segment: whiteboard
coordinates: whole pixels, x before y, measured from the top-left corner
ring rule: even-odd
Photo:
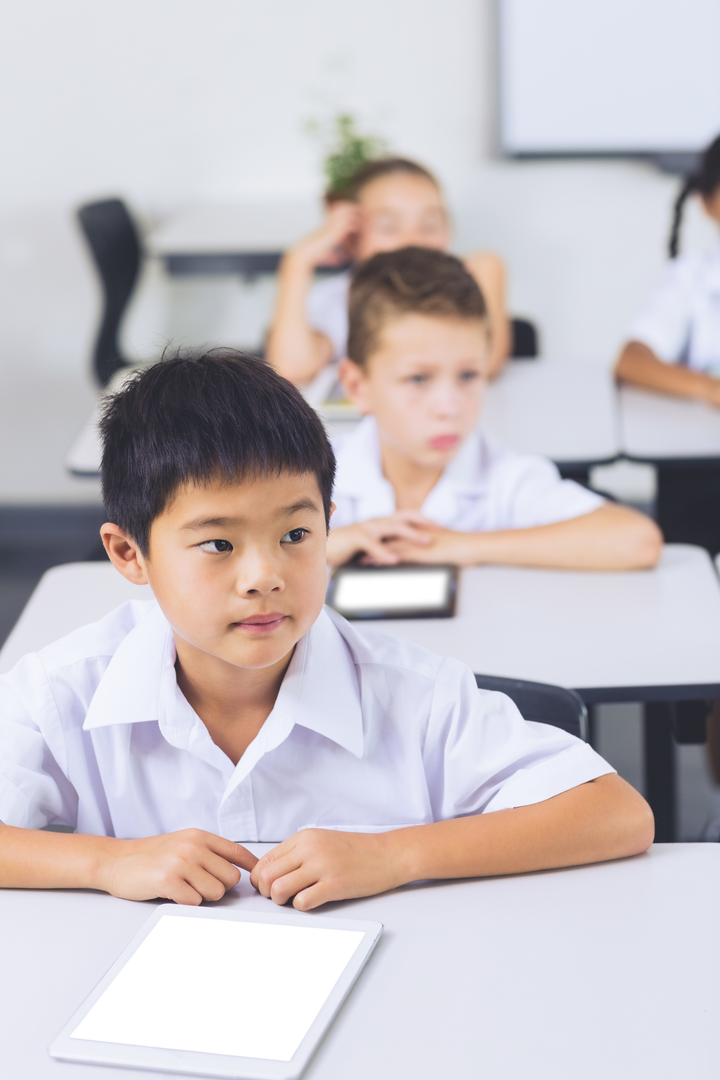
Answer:
[[[638,154],[698,152],[720,132],[720,0],[500,0],[500,119],[502,148],[507,154]]]

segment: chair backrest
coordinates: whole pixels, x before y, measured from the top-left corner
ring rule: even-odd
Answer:
[[[82,205],[77,212],[77,218],[89,247],[102,284],[104,301],[104,308],[94,349],[93,366],[96,379],[104,387],[116,371],[127,363],[122,354],[118,339],[121,322],[138,278],[142,257],[142,250],[138,232],[124,201],[115,198]]]
[[[510,358],[515,359],[529,359],[536,358],[539,354],[539,336],[536,326],[528,320],[513,318],[511,322],[511,339]]]
[[[503,692],[514,701],[525,720],[538,722],[558,727],[579,738],[584,738],[587,727],[587,711],[584,703],[578,694],[573,690],[553,685],[516,679],[479,675],[475,675],[476,681],[480,689]]]

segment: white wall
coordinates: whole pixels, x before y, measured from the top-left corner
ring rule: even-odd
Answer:
[[[494,157],[495,105],[494,0],[191,0],[124,0],[120,5],[87,0],[28,0],[5,8],[0,47],[0,137],[4,163],[0,178],[0,378],[85,378],[98,302],[96,283],[72,221],[72,207],[89,198],[121,193],[150,224],[186,205],[207,201],[311,199],[320,192],[319,150],[303,129],[304,121],[349,109],[369,128],[383,133],[394,148],[418,157],[440,172],[455,210],[459,249],[480,245],[496,248],[509,261],[512,309],[537,319],[548,352],[556,357],[610,362],[629,318],[660,270],[675,182],[645,166],[615,162],[511,163]],[[266,285],[242,299],[235,281],[168,283],[157,270],[147,280],[129,327],[130,342],[141,354],[156,351],[169,336],[241,339],[270,303]],[[705,242],[708,234],[696,214],[694,242]]]

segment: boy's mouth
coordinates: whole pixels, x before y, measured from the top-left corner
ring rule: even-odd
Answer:
[[[236,623],[235,625],[251,633],[265,633],[270,632],[276,629],[283,623],[287,616],[281,613],[272,613],[265,615],[259,615],[251,616]]]
[[[460,439],[458,435],[450,434],[445,435],[440,435],[430,440],[429,445],[436,450],[445,450],[452,449],[459,443]]]

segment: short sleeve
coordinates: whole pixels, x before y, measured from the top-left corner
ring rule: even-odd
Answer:
[[[42,730],[44,723],[54,724],[57,719],[57,711],[43,665],[37,655],[30,655],[21,660],[12,671],[0,678],[0,821],[7,825],[35,829],[57,823],[77,825],[77,796],[52,753]]]
[[[504,694],[478,690],[472,672],[457,661],[446,659],[440,669],[423,751],[424,762],[435,821],[532,804],[543,801],[615,770],[588,745],[562,730],[548,725],[525,721],[512,701]]]
[[[628,329],[627,338],[645,344],[665,363],[678,363],[685,357],[691,333],[693,316],[691,283],[684,260],[680,259],[669,264],[657,289]]]
[[[495,480],[498,490],[498,521],[494,528],[501,529],[529,528],[569,520],[592,512],[604,504],[604,498],[571,480],[562,479],[555,464],[541,456],[509,453],[499,466]]]
[[[349,274],[340,274],[312,285],[308,295],[307,306],[308,319],[312,328],[326,335],[333,344],[333,361],[343,358],[346,354],[348,330],[347,298],[349,285]]]

